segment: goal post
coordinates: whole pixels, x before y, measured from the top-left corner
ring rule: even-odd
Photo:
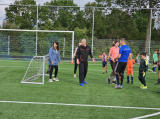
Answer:
[[[37,84],[44,84],[45,68],[45,56],[34,56],[31,60],[29,65],[23,78],[21,82],[22,83]]]
[[[31,30],[15,29],[0,29],[0,32],[4,32],[5,33],[1,33],[0,36],[0,37],[4,38],[1,40],[0,38],[0,42],[3,42],[3,44],[0,44],[0,46],[3,45],[3,49],[0,48],[0,52],[4,51],[3,52],[3,54],[1,52],[0,55],[8,55],[9,53],[7,52],[12,52],[12,50],[13,50],[19,53],[21,52],[19,47],[21,47],[22,53],[24,52],[22,51],[26,51],[27,53],[23,55],[26,56],[26,54],[30,56],[38,56],[42,56],[48,53],[48,52],[44,54],[40,54],[40,55],[37,53],[37,49],[38,51],[41,49],[38,49],[38,45],[37,46],[38,42],[37,39],[41,37],[38,36],[34,34],[37,33],[41,33],[39,32],[44,33],[42,32],[47,33],[57,33],[61,34],[66,33],[70,33],[72,34],[69,39],[69,43],[70,41],[72,45],[71,47],[72,51],[71,50],[72,54],[71,57],[73,57],[74,47],[74,31],[66,31],[50,30]],[[20,33],[20,36],[16,36],[17,37],[13,40],[10,36],[10,41],[9,43],[7,37],[9,36],[8,32],[18,32],[17,34],[15,33],[15,35],[19,34],[18,33]],[[27,33],[25,35],[25,31],[26,32],[30,33],[31,37],[27,37],[30,35],[26,35]],[[16,40],[18,43],[22,43],[21,44],[13,44],[14,42],[16,38]],[[24,44],[30,44],[30,46],[28,47]],[[54,35],[50,35],[49,37],[54,37]],[[14,48],[9,48],[12,47],[12,45],[14,45]],[[15,54],[16,53],[13,53],[9,55]],[[21,35],[21,32],[24,32],[24,34],[22,33]],[[12,44],[11,43],[11,41],[13,41]],[[13,49],[16,47],[17,49]],[[17,40],[20,39],[20,41]],[[30,52],[31,50],[32,52],[32,53]],[[55,39],[57,38],[52,38]],[[5,41],[3,40],[6,39]],[[41,39],[43,40],[45,39]],[[45,41],[41,41],[43,42]],[[17,47],[15,46],[17,45]],[[34,48],[34,52],[33,50]],[[34,38],[35,37],[37,38]]]

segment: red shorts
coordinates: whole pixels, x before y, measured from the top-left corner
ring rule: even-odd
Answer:
[[[133,69],[127,69],[127,75],[132,74],[133,74]]]

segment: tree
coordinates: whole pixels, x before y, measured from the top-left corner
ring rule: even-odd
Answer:
[[[48,22],[52,23],[53,27],[66,27],[70,30],[74,30],[74,26],[75,26],[74,24],[76,19],[76,15],[79,13],[80,9],[79,7],[56,7],[47,6],[43,7],[40,7],[40,13],[39,11],[40,21],[40,27],[47,23],[48,24],[49,24]],[[62,6],[78,6],[72,1],[74,0],[52,0],[49,2],[44,3],[44,5]]]
[[[19,5],[36,5],[36,1],[32,0],[21,0],[17,1],[17,0],[13,3],[15,4],[12,4],[8,7],[5,8],[6,16],[5,21],[7,21],[13,24],[14,24],[18,25],[20,29],[33,29],[33,28],[36,24],[36,19],[37,21],[36,17],[37,9],[35,6],[16,6]]]
[[[111,1],[113,0],[95,0],[98,1],[102,4],[104,4],[104,3],[108,5],[109,6],[115,6],[124,7],[128,8],[126,7],[137,8],[148,8],[146,7],[152,8],[156,7],[159,1],[160,0],[114,0],[114,2]],[[149,15],[148,17],[148,21],[146,25],[147,26],[146,29],[146,36],[145,49],[146,53],[148,51],[150,36],[150,25],[151,27],[150,22],[151,24],[150,20],[151,16],[152,12],[151,14],[151,9],[146,9],[146,13],[147,11]]]
[[[130,15],[127,14],[126,11],[119,10],[115,9],[113,9],[111,13],[112,14],[110,14],[106,16],[107,18],[107,22],[108,26],[107,31],[108,31],[107,36],[107,38],[112,39],[119,39],[123,37],[125,37],[127,39],[136,39],[137,33],[136,23],[135,22]]]

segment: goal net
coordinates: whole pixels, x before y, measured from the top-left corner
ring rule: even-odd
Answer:
[[[63,57],[67,58],[71,56],[72,57],[73,56],[74,44],[74,31],[65,31],[47,30],[30,30],[12,29],[0,29],[0,58],[5,59],[16,59],[29,60],[34,56],[43,56],[47,54],[48,54],[50,47],[54,46],[53,45],[53,42],[56,41],[58,42],[60,47],[60,51],[61,57]]]
[[[44,84],[45,68],[45,61],[49,60],[48,59],[47,57],[43,56],[34,56],[30,62],[30,63],[22,80],[21,83],[25,83],[36,84]]]

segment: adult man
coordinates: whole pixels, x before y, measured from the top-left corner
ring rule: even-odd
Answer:
[[[115,72],[116,72],[117,86],[116,84],[115,88],[119,88],[122,89],[123,85],[124,73],[127,63],[128,58],[129,54],[131,57],[131,51],[130,47],[126,45],[126,41],[125,38],[121,38],[123,39],[120,39],[120,43],[122,47],[120,48],[119,53],[117,57],[116,59],[115,57],[115,62],[118,58],[118,61],[116,65]],[[117,74],[120,74],[121,78],[121,86],[119,83],[119,75]]]
[[[81,42],[81,44],[78,48],[76,55],[77,60],[77,64],[79,64],[79,78],[80,86],[85,86],[83,85],[88,83],[86,81],[85,83],[85,78],[87,73],[88,67],[88,56],[89,54],[95,64],[95,61],[92,55],[90,46],[86,44],[86,39],[82,39]]]

